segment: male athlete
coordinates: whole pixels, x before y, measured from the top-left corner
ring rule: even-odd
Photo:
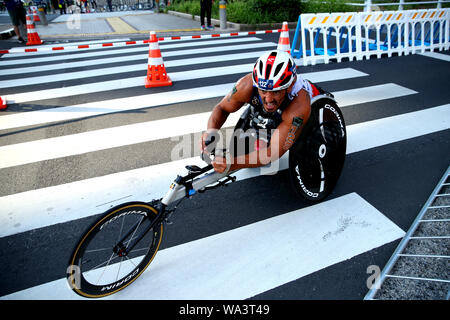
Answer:
[[[206,149],[205,140],[209,135],[222,127],[229,114],[237,111],[246,104],[251,105],[239,122],[244,122],[244,127],[264,131],[266,136],[258,136],[254,142],[254,146],[249,153],[233,155],[228,161],[223,157],[217,155],[212,163],[215,170],[220,173],[244,168],[264,166],[280,158],[294,143],[299,136],[311,113],[311,98],[317,94],[318,89],[308,81],[297,74],[296,66],[289,53],[283,51],[275,50],[262,55],[254,66],[253,73],[242,77],[234,86],[231,92],[220,101],[214,108],[207,124],[207,130],[202,134],[201,143],[202,152]]]

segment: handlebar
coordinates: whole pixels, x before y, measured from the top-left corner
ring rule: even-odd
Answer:
[[[216,156],[225,157],[226,155],[227,149],[216,149],[217,144],[220,140],[220,135],[217,130],[216,131],[210,132],[206,138],[205,141],[205,148],[200,156],[202,160],[206,162],[207,164],[211,164],[214,159]]]
[[[206,162],[206,163],[211,164],[214,159],[215,155],[215,148],[217,144],[220,139],[220,134],[219,136],[218,131],[213,131],[208,133],[208,135],[204,141],[205,147],[201,154],[201,159]]]

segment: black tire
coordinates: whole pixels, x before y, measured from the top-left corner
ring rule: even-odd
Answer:
[[[124,246],[155,219],[158,212],[155,208],[146,203],[140,202],[129,202],[117,206],[109,210],[99,219],[90,226],[74,249],[69,261],[69,265],[67,269],[67,279],[71,288],[79,295],[90,298],[100,298],[114,293],[125,288],[139,277],[152,261],[160,246],[163,234],[163,223],[156,224],[134,248],[125,256],[121,255],[113,250],[120,238],[130,230],[132,234],[123,241]]]
[[[289,173],[291,182],[296,192],[301,198],[310,202],[319,202],[329,195],[334,188],[340,176],[344,163],[346,152],[347,136],[344,119],[341,111],[334,100],[325,96],[313,103],[310,118],[304,128],[301,135],[291,149],[289,155]]]

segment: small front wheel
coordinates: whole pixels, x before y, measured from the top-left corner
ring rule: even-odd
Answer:
[[[79,295],[90,298],[100,298],[114,293],[126,287],[139,277],[152,261],[158,250],[161,243],[163,232],[163,223],[158,223],[152,228],[148,228],[159,212],[147,203],[139,202],[131,202],[119,205],[107,211],[103,216],[90,226],[76,246],[70,258],[67,270],[67,279],[71,288]],[[142,237],[130,251],[129,245],[140,237]]]

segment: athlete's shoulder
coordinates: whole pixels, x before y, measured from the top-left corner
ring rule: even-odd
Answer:
[[[253,74],[249,73],[238,80],[235,85],[237,89],[242,90],[248,91],[252,91],[253,89],[253,84],[252,75]]]
[[[245,103],[246,103],[250,100],[252,93],[253,88],[251,74],[249,74],[239,79],[234,85],[230,93],[226,97],[228,102]]]
[[[298,117],[302,118],[306,122],[309,118],[309,116],[311,111],[311,107],[310,102],[311,102],[309,92],[306,90],[299,90],[293,98],[283,113],[283,117],[282,117],[284,121],[290,121],[294,118]]]

